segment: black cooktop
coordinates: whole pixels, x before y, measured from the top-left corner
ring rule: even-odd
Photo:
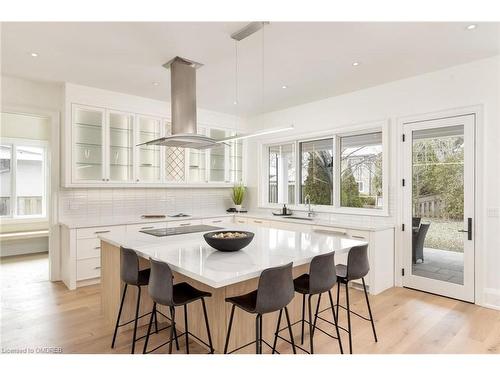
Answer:
[[[176,235],[193,233],[200,232],[204,232],[222,229],[224,228],[214,226],[206,225],[194,225],[192,226],[188,226],[169,228],[163,228],[147,230],[141,230],[140,232],[151,235],[159,237],[170,236]]]

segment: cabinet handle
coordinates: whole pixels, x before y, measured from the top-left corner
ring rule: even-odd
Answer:
[[[98,270],[96,269],[101,269],[101,266],[97,266],[93,268],[95,269]]]
[[[262,221],[256,220],[254,220],[254,223],[262,223]]]
[[[352,235],[351,235],[352,238],[360,239],[364,239],[362,240],[366,239],[364,236]]]
[[[93,248],[95,249],[98,250],[96,249],[101,249],[101,247],[99,246]]]
[[[178,226],[188,226],[192,224],[190,223],[183,223]]]
[[[142,229],[151,229],[155,227],[153,226],[149,226],[145,227],[140,228]]]
[[[110,230],[107,230],[103,231],[97,231],[93,233],[98,234],[109,233],[110,231]]]
[[[139,182],[139,179],[136,179],[136,182]]]
[[[222,222],[222,220],[213,220],[212,223],[218,223]]]

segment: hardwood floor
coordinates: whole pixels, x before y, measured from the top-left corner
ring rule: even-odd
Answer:
[[[116,349],[110,349],[113,328],[106,324],[100,310],[100,285],[83,287],[71,292],[60,282],[51,283],[43,276],[47,266],[46,255],[35,254],[27,256],[3,258],[0,265],[1,283],[1,346],[3,350],[29,348],[34,349],[51,347],[60,348],[63,353],[128,353],[130,349],[131,331],[121,331],[118,336]],[[374,314],[379,342],[374,343],[370,323],[353,317],[353,341],[354,353],[500,353],[500,312],[458,301],[403,288],[393,288],[371,298],[372,308]],[[338,353],[338,343],[318,331],[314,340],[316,353]],[[351,304],[354,310],[365,314],[366,308],[362,293],[352,289]],[[150,341],[151,347],[168,339],[166,330],[157,335],[153,335]],[[203,353],[205,349],[192,340],[190,347],[192,353]],[[291,352],[289,344],[279,341],[278,351],[285,353]],[[340,325],[346,326],[346,315],[340,312]],[[300,328],[298,324],[294,328],[296,343],[299,339]],[[344,349],[348,348],[347,334],[342,333]],[[322,328],[333,333],[333,328],[320,322]],[[137,352],[142,352],[143,342],[137,344]],[[180,352],[183,353],[184,340],[182,338]],[[165,353],[167,348],[163,347],[157,353]],[[141,335],[146,329],[141,326]],[[305,344],[309,340],[306,333]],[[285,330],[282,335],[287,337]]]

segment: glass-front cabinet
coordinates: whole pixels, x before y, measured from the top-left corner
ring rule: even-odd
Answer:
[[[160,146],[148,145],[141,145],[136,147],[137,169],[136,182],[152,182],[161,183],[161,151]],[[161,128],[162,126],[162,120],[159,118],[148,117],[139,115],[137,118],[137,123],[138,131],[137,138],[138,140],[137,145],[156,139],[162,136]]]
[[[73,108],[73,127],[72,131],[73,141],[73,180],[79,182],[101,182],[105,180],[104,146],[105,130],[105,109],[78,106]]]
[[[108,144],[109,176],[109,181],[118,182],[129,182],[133,181],[133,158],[134,148],[133,125],[134,116],[131,114],[111,111],[107,111],[108,121],[108,134],[109,140]]]
[[[141,144],[170,134],[170,124],[168,120],[157,117],[73,104],[71,119],[71,148],[67,147],[71,155],[71,180],[68,186],[113,184],[118,186],[132,184],[167,184],[184,185],[228,184],[242,181],[243,159],[243,141],[228,141],[227,144],[203,150],[147,145]],[[235,134],[233,130],[204,126],[198,126],[198,133],[217,139],[222,139]]]

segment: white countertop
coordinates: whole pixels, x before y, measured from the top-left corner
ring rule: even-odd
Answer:
[[[250,212],[248,213],[237,214],[237,216],[242,217],[253,218],[265,220],[270,220],[284,222],[292,224],[314,225],[332,227],[353,229],[356,230],[379,231],[394,228],[394,224],[356,224],[348,223],[340,218],[333,220],[319,217],[315,217],[310,220],[292,219],[294,218],[273,215],[271,212],[267,213],[258,213]],[[305,215],[295,214],[290,217],[300,217],[305,218]]]
[[[102,217],[90,219],[64,219],[60,221],[60,225],[63,225],[70,229],[86,228],[107,226],[122,225],[140,224],[160,222],[167,222],[193,220],[199,220],[222,217],[230,217],[235,216],[235,213],[228,213],[224,211],[208,213],[177,218],[169,217],[164,218],[144,219],[139,216],[107,217]],[[271,213],[260,213],[250,212],[248,213],[238,213],[236,216],[244,218],[252,218],[264,220],[270,220],[283,222],[291,224],[313,225],[351,229],[355,230],[378,231],[394,228],[393,224],[355,224],[347,223],[341,219],[335,220],[331,220],[320,218],[313,218],[313,220],[300,220],[271,215]],[[296,217],[300,217],[300,215],[293,215]]]
[[[215,250],[206,243],[203,237],[203,232],[163,237],[157,237],[139,232],[116,235],[109,233],[100,235],[100,239],[115,246],[121,246],[134,249],[141,255],[146,258],[150,257],[164,261],[175,271],[212,287],[218,288],[254,278],[259,276],[264,269],[293,262],[295,266],[309,263],[314,256],[332,251],[341,252],[347,252],[351,247],[366,244],[366,242],[331,236],[311,231],[302,232],[246,225],[226,224],[227,229],[254,231],[255,236],[252,242],[246,247],[240,251],[227,253]]]
[[[185,220],[199,220],[220,217],[226,216],[231,217],[235,215],[222,211],[220,212],[209,213],[201,215],[191,215],[187,217],[171,217],[146,219],[142,218],[140,215],[134,216],[108,217],[102,217],[90,219],[64,219],[59,222],[60,225],[63,225],[70,229],[86,228],[106,226],[140,224],[160,222],[187,221]]]

